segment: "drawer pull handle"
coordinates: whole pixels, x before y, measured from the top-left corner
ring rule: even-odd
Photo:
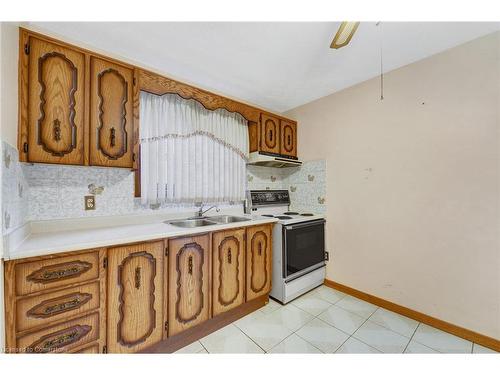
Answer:
[[[86,272],[92,268],[92,264],[87,262],[79,261],[72,262],[64,263],[43,267],[27,276],[27,281],[36,283],[40,283],[44,284],[58,281],[66,279],[71,278],[77,277]]]
[[[135,288],[138,289],[140,288],[141,282],[141,267],[136,267],[135,272]]]
[[[291,146],[291,137],[289,134],[287,137],[288,141],[288,145]]]
[[[39,318],[43,319],[66,312],[72,310],[77,309],[92,299],[92,295],[88,293],[74,293],[51,299],[44,301],[30,309],[26,314],[29,317]]]
[[[189,256],[188,261],[188,272],[191,276],[193,273],[193,257],[191,256]]]
[[[228,264],[231,264],[232,263],[232,259],[231,248],[229,248],[228,251]]]
[[[55,119],[53,122],[53,128],[54,136],[54,140],[57,142],[61,140],[61,124],[59,119]]]
[[[258,245],[258,255],[261,256],[262,254],[262,242],[259,242]]]
[[[110,130],[110,146],[113,147],[116,145],[116,131],[114,127],[113,126]]]
[[[273,131],[271,130],[269,130],[269,139],[271,143],[273,140]]]
[[[51,352],[69,345],[74,343],[80,340],[90,332],[92,328],[88,325],[76,325],[41,337],[41,338],[32,344],[27,348],[28,352],[35,353],[46,353]]]

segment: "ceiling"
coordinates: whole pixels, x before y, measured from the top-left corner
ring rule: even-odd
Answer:
[[[147,22],[127,23],[107,22],[97,23],[35,22],[27,24],[74,41],[122,56],[181,80],[276,111],[282,112],[374,77],[380,73],[380,48],[382,39],[385,71],[390,71],[478,37],[500,29],[500,23],[460,23],[444,22],[382,23],[378,26],[373,22],[362,22],[349,46],[336,50],[328,48],[340,22],[296,22],[280,23],[248,22],[244,23],[188,22],[167,22],[155,23]]]

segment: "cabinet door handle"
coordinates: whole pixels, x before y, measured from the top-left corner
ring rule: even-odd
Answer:
[[[116,132],[114,127],[113,126],[110,130],[110,146],[113,147],[115,146],[116,142]]]
[[[262,242],[259,242],[258,245],[258,255],[261,256],[262,254]]]
[[[56,142],[60,141],[61,139],[61,124],[59,119],[55,119],[53,122],[53,137]]]
[[[289,134],[287,138],[288,138],[288,145],[291,146],[291,137]]]
[[[193,260],[192,256],[189,256],[188,261],[188,272],[191,276],[193,272]]]
[[[232,259],[231,248],[229,248],[228,251],[228,264],[231,264],[232,263]]]
[[[138,289],[140,288],[141,282],[141,267],[136,267],[135,272],[135,288]]]
[[[271,130],[269,130],[269,139],[271,143],[273,140],[273,131]]]

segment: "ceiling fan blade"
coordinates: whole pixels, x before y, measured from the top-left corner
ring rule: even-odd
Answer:
[[[330,46],[330,48],[338,49],[345,46],[349,43],[352,38],[358,27],[360,22],[342,22]]]

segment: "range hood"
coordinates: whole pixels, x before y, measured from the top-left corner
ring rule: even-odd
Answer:
[[[287,167],[297,167],[303,164],[298,160],[277,155],[260,152],[252,152],[249,156],[248,165],[252,165],[272,167],[282,168]]]

